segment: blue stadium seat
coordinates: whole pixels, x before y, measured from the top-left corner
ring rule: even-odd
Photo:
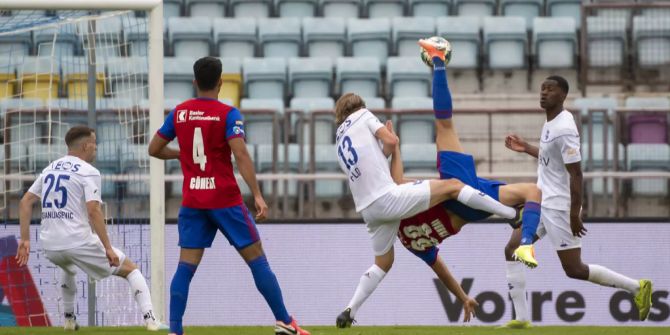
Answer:
[[[402,141],[400,146],[402,158],[406,172],[430,171],[434,175],[437,158],[437,153],[435,145],[427,143],[402,143]]]
[[[399,116],[397,127],[401,139],[401,143],[434,143],[434,116],[430,114],[418,114],[414,115],[410,113],[404,113]],[[400,111],[429,110],[433,110],[433,103],[432,98],[424,97],[394,97],[392,101],[392,108]],[[433,152],[436,150],[431,145]]]
[[[299,18],[280,18],[278,19],[259,19],[258,25],[259,37],[259,42],[261,47],[262,53],[265,57],[280,57],[287,58],[300,56],[301,46],[301,23]]]
[[[474,17],[446,17],[437,19],[437,34],[449,40],[454,50],[459,50],[452,54],[452,58],[449,64],[449,68],[462,69],[473,69],[479,66],[481,37],[480,36],[481,22],[480,18]]]
[[[405,15],[407,2],[406,0],[364,0],[363,4],[368,17],[373,18],[379,18],[381,17],[386,18],[401,17]]]
[[[170,43],[174,52],[174,56],[179,57],[185,57],[198,58],[211,55],[212,35],[212,21],[208,18],[201,18],[175,17],[168,19],[168,35]]]
[[[0,36],[0,56],[2,57],[21,58],[30,54],[32,42],[30,30],[19,33]],[[13,20],[13,17],[8,17],[0,16],[0,27],[5,25],[9,22]]]
[[[376,18],[374,19],[349,19],[347,22],[348,38],[351,49],[351,53],[353,57],[376,57],[384,67],[390,53],[391,41],[391,32],[389,19],[385,18]]]
[[[350,18],[361,17],[361,9],[362,1],[356,0],[320,0],[321,11],[324,17],[331,17]]]
[[[243,71],[245,90],[247,97],[254,99],[283,99],[286,92],[287,75],[286,62],[284,58],[248,58],[243,60]]]
[[[317,144],[314,151],[315,153],[315,173],[335,173],[340,171],[337,159],[335,144]],[[343,181],[335,180],[315,180],[315,193],[317,200],[338,199],[342,197],[345,193],[345,185]]]
[[[587,35],[588,55],[582,55],[582,57],[588,57],[589,66],[602,68],[615,67],[622,67],[625,63],[625,57],[627,40],[626,29],[626,18],[618,17],[591,17],[586,17],[587,23]]]
[[[186,0],[185,4],[187,16],[196,17],[209,17],[211,18],[224,17],[226,16],[228,0]]]
[[[267,144],[271,145],[274,141],[273,136],[273,119],[271,115],[267,114],[263,114],[245,113],[245,110],[274,110],[280,119],[284,111],[284,104],[282,99],[242,99],[240,105],[241,110],[245,121],[245,131],[247,143],[252,144]]]
[[[483,29],[484,37],[484,48],[487,59],[487,64],[490,69],[507,69],[524,68],[526,64],[527,36],[525,21],[522,17],[485,17]]]
[[[294,97],[330,97],[333,87],[333,61],[329,58],[321,58],[313,57],[311,58],[293,58],[289,60],[288,66],[290,91]]]
[[[480,17],[487,16],[491,16],[495,15],[497,5],[496,0],[454,0],[455,12],[460,16],[475,16]]]
[[[341,18],[334,17],[332,18],[307,18],[303,19],[303,39],[307,55],[311,57],[328,57],[333,59],[345,56],[347,42],[345,21]]]
[[[272,14],[273,0],[230,0],[230,11],[234,17],[252,17],[259,18],[270,17]]]
[[[275,0],[276,4],[276,13],[281,17],[312,17],[316,16],[319,5],[318,0]]]
[[[338,58],[336,64],[336,81],[339,93],[343,94],[350,92],[356,93],[360,96],[371,97],[379,96],[381,81],[381,74],[380,63],[376,58],[366,57],[360,58]]]
[[[392,18],[392,32],[394,48],[394,53],[402,57],[417,57],[418,51],[417,41],[422,38],[426,38],[435,35],[435,20],[431,17],[410,17],[406,18],[400,17]]]
[[[643,17],[637,16],[633,18],[633,40],[636,57],[637,65],[646,68],[652,67],[667,66],[670,62],[670,17]]]
[[[388,61],[387,72],[387,92],[390,97],[426,97],[430,96],[431,88],[431,70],[422,62],[420,58],[416,57],[390,57]]]
[[[111,57],[120,56],[122,53],[121,47],[123,35],[122,19],[118,16],[112,16],[101,20],[97,20],[95,27],[95,47],[96,57]],[[86,30],[90,28],[87,23],[82,25],[77,25],[80,34],[91,34]],[[84,48],[91,48],[86,46],[87,39],[83,39]]]
[[[417,17],[441,17],[450,15],[451,13],[452,0],[409,0],[409,15]]]
[[[666,171],[670,170],[669,166],[670,158],[670,146],[667,144],[650,144],[629,144],[627,148],[628,156],[628,169],[631,171]],[[641,178],[632,180],[632,189],[633,195],[650,196],[668,196],[668,181],[665,179],[643,179]]]
[[[133,56],[146,56],[148,52],[148,41],[149,37],[148,30],[148,20],[144,16],[139,18],[124,18],[122,22],[123,28],[124,41],[126,42],[126,50],[128,55]],[[165,20],[163,24],[166,24]]]
[[[174,99],[185,100],[194,97],[193,76],[193,59],[185,57],[178,58],[168,57],[164,57],[164,96]]]
[[[581,111],[582,119],[582,129],[580,134],[582,138],[583,143],[591,143],[588,128],[589,123],[592,124],[593,140],[594,145],[602,144],[604,135],[603,132],[607,130],[608,141],[612,142],[608,145],[613,147],[614,135],[614,130],[613,125],[609,122],[607,122],[607,128],[605,128],[605,120],[611,118],[615,113],[615,109],[618,107],[617,102],[614,98],[579,98],[574,100],[574,106]],[[591,119],[588,118],[588,110],[600,110],[602,111],[593,113]]]
[[[252,18],[218,18],[213,21],[214,40],[219,57],[236,57],[240,58],[253,57],[255,54],[257,37],[256,26],[256,20]]]
[[[333,110],[335,105],[333,98],[293,98],[290,103],[290,108],[304,112],[304,121],[302,129],[303,142],[306,148],[308,148],[310,141],[309,121],[311,112],[317,110]],[[315,118],[315,144],[330,144],[334,143],[335,126],[332,114]]]
[[[578,30],[581,26],[581,8],[582,0],[546,0],[546,6],[547,16],[554,17],[572,17],[575,21],[576,27]]]
[[[571,68],[576,67],[576,55],[578,50],[578,46],[575,23],[572,18],[558,17],[539,17],[534,19],[533,40],[533,52],[536,57],[537,66],[540,68]]]
[[[381,110],[386,108],[386,103],[384,99],[380,97],[361,96],[366,105],[366,108],[372,111]]]
[[[35,48],[35,54],[39,56],[50,56],[52,52],[52,48],[54,49],[53,54],[57,57],[72,57],[79,51],[79,41],[76,33],[76,29],[74,25],[61,25],[57,28],[55,27],[33,30],[33,40]],[[54,39],[54,35],[57,34],[55,41]]]
[[[163,3],[163,14],[164,18],[178,17],[182,16],[182,8],[184,0],[164,0]]]
[[[148,60],[143,57],[109,57],[107,64],[108,79],[111,81],[111,90],[114,94],[131,100],[136,103],[143,99],[148,98]]]
[[[500,8],[502,16],[515,16],[524,17],[526,20],[526,26],[529,31],[533,26],[533,19],[542,15],[544,7],[544,0],[500,0]]]

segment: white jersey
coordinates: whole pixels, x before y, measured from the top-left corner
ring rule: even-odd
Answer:
[[[39,237],[44,249],[49,250],[64,250],[80,246],[86,243],[100,241],[93,233],[89,222],[86,202],[91,201],[101,202],[101,176],[99,171],[87,162],[76,157],[67,155],[49,164],[28,190],[42,199],[41,226]]]
[[[552,120],[547,122],[543,126],[540,140],[538,172],[538,187],[542,193],[542,206],[552,209],[559,210],[569,210],[571,201],[570,196],[570,177],[565,165],[581,161],[580,146],[580,137],[572,114],[565,109]]]
[[[383,125],[376,116],[366,109],[362,109],[350,115],[337,129],[336,146],[339,164],[343,172],[347,173],[349,186],[356,206],[356,211],[359,212],[367,207],[374,201],[391,190],[396,185],[391,177],[389,164],[387,159],[384,155],[380,144],[375,134]]]

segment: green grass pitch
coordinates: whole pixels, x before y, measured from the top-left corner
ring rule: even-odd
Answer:
[[[490,335],[563,335],[567,334],[574,335],[659,335],[670,334],[670,328],[654,327],[537,327],[526,330],[503,330],[492,327],[435,327],[413,326],[379,327],[357,327],[341,330],[332,326],[328,327],[305,327],[314,335]],[[96,328],[83,327],[77,332],[66,332],[60,328],[6,328],[0,327],[0,334],[7,335],[58,335],[62,334],[81,335],[93,334],[98,335],[106,334],[113,335],[137,335],[166,334],[160,333],[148,332],[142,328],[134,327],[114,327]],[[273,335],[273,327],[186,327],[186,335]]]

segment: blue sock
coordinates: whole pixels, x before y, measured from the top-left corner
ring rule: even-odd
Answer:
[[[539,203],[529,201],[525,203],[522,216],[522,234],[521,245],[533,244],[536,233],[537,228],[540,221],[541,211],[541,207]]]
[[[433,75],[433,107],[436,119],[450,119],[452,116],[452,98],[448,87],[446,73],[445,63],[439,57],[433,57],[434,70]]]
[[[281,290],[279,284],[275,275],[272,271],[265,255],[263,255],[249,262],[248,265],[251,270],[257,289],[263,296],[270,307],[274,315],[275,319],[283,322],[289,324],[292,320],[287,311],[284,304]]]
[[[170,332],[179,335],[183,334],[182,320],[185,310],[187,302],[190,282],[197,268],[197,265],[184,262],[179,262],[176,272],[172,280],[170,290]]]

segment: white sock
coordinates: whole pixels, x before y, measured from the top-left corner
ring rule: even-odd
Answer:
[[[509,287],[509,294],[513,303],[516,315],[516,320],[521,321],[525,321],[529,320],[526,296],[526,285],[524,264],[516,261],[506,261],[506,276]]]
[[[353,318],[358,310],[365,301],[376,289],[387,273],[376,265],[372,265],[361,277],[359,284],[347,308],[351,309],[350,316]]]
[[[61,278],[61,290],[63,301],[64,313],[74,314],[74,308],[76,291],[76,287],[75,276],[68,273],[64,271]]]
[[[516,211],[514,208],[504,205],[485,194],[475,189],[468,185],[465,185],[458,194],[457,200],[471,208],[495,214],[507,219],[513,219],[516,215]]]
[[[589,272],[588,281],[601,285],[623,289],[635,294],[639,291],[640,286],[638,281],[613,271],[605,267],[594,264],[588,264]]]
[[[141,310],[143,316],[153,310],[151,299],[150,291],[147,285],[146,279],[143,276],[139,269],[135,269],[135,270],[128,274],[126,278],[128,281],[135,299]]]

